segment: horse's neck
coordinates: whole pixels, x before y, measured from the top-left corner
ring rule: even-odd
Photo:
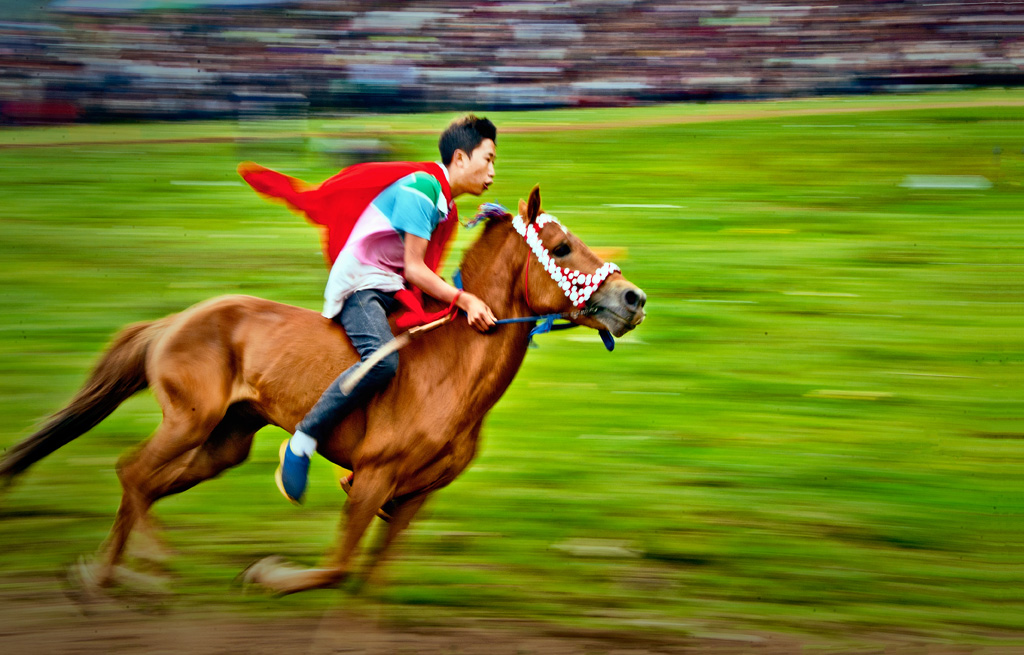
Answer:
[[[523,296],[522,278],[528,250],[521,238],[507,223],[488,224],[483,233],[466,253],[460,266],[465,290],[477,296],[489,306],[498,319],[533,315]],[[465,357],[460,357],[475,382],[473,395],[485,413],[505,391],[518,371],[525,356],[532,323],[516,323],[499,325],[486,334],[479,333],[464,320],[458,320],[455,328],[462,331],[457,341],[462,343]]]
[[[487,224],[483,233],[467,251],[460,266],[466,290],[476,295],[486,302],[498,318],[531,315],[522,292],[522,277],[528,251],[524,241],[507,222],[492,221]]]

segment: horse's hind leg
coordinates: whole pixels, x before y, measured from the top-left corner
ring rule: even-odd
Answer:
[[[169,548],[161,536],[161,527],[153,515],[148,512],[138,516],[133,533],[133,538],[127,546],[127,551],[133,556],[157,564],[162,564],[170,558]],[[143,538],[140,543],[139,537]]]
[[[123,460],[117,469],[123,490],[122,499],[99,564],[96,580],[101,586],[112,582],[114,568],[122,556],[126,543],[137,520],[146,513],[154,500],[159,497],[155,491],[171,483],[181,475],[183,465],[188,458],[178,461],[182,456],[204,444],[225,415],[226,402],[221,393],[195,393],[193,398],[177,398],[177,402],[164,402],[164,420],[151,439],[137,451]]]
[[[151,504],[164,497],[182,492],[241,463],[248,457],[255,432],[266,425],[267,421],[245,404],[237,404],[230,407],[225,416],[203,444],[181,455],[161,470],[154,479],[150,480],[146,495]],[[136,534],[143,532],[151,543],[152,549],[140,554],[145,559],[152,559],[153,549],[162,548],[151,513],[147,511],[138,515]],[[140,555],[132,544],[132,554]]]

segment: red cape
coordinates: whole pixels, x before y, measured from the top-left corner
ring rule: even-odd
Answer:
[[[414,172],[426,172],[438,179],[449,208],[448,217],[437,226],[429,242],[424,261],[435,273],[439,269],[458,220],[457,209],[452,201],[450,185],[439,164],[432,162],[382,162],[358,164],[344,169],[319,185],[310,185],[303,181],[250,162],[243,162],[238,167],[239,174],[258,193],[271,199],[282,200],[293,210],[303,214],[309,221],[322,227],[322,243],[328,268],[332,265],[346,242],[356,222],[373,199],[394,182]]]
[[[321,237],[327,267],[331,267],[348,239],[355,224],[366,208],[384,189],[403,177],[415,172],[426,172],[438,179],[449,210],[448,216],[435,229],[428,244],[424,260],[431,270],[438,272],[458,221],[457,208],[452,200],[450,185],[439,164],[431,162],[383,162],[358,164],[344,169],[319,185],[310,185],[303,181],[250,162],[242,162],[237,169],[242,178],[258,193],[270,199],[282,201],[291,209],[302,214],[311,222],[321,227]],[[396,297],[410,310],[398,318],[399,328],[407,328],[433,321],[448,313],[451,309],[427,315],[423,309],[420,289],[399,291]]]

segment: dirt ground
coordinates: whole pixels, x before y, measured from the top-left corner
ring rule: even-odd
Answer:
[[[913,635],[870,635],[842,640],[761,632],[684,635],[655,631],[619,632],[564,628],[502,620],[461,620],[451,625],[409,628],[392,625],[383,607],[368,612],[339,608],[304,617],[259,619],[222,611],[207,612],[194,608],[153,610],[128,599],[103,598],[83,605],[55,587],[52,581],[41,582],[38,592],[23,584],[9,585],[0,580],[0,653],[7,655],[125,655],[129,654],[162,655],[332,655],[336,654],[395,655],[659,655],[663,654],[718,655],[787,655],[799,653],[915,655],[1020,655],[1024,646],[964,645]]]

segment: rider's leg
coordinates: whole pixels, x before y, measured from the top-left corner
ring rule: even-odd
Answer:
[[[365,403],[394,377],[398,364],[398,353],[394,352],[382,359],[360,380],[349,394],[341,392],[341,385],[358,364],[352,366],[331,383],[317,402],[298,425],[295,434],[289,441],[289,446],[281,450],[281,466],[278,470],[278,484],[283,494],[294,502],[301,502],[307,482],[309,461],[318,441],[329,439],[334,427],[350,412]],[[341,323],[363,361],[393,338],[386,315],[397,303],[390,294],[374,290],[357,291],[347,299],[336,321]]]

